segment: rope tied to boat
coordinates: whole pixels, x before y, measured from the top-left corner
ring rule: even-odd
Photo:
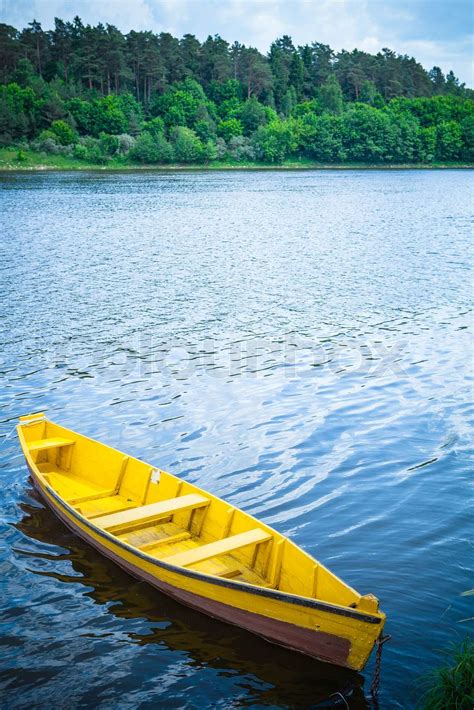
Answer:
[[[342,700],[347,710],[350,710],[350,707],[346,699],[342,693],[338,691],[328,696],[331,697],[340,697]]]
[[[377,647],[375,663],[374,673],[372,681],[370,688],[370,692],[373,702],[377,708],[377,698],[379,689],[381,669],[381,664],[383,645],[391,639],[391,634],[382,635],[382,634],[377,638],[376,643]]]

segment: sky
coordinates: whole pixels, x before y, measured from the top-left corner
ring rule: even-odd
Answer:
[[[0,21],[21,29],[33,19],[40,21],[44,29],[52,28],[55,17],[70,19],[79,14],[84,23],[96,24],[100,22],[113,24],[123,31],[138,30],[167,31],[178,37],[190,32],[202,40],[217,33],[230,42],[237,41],[265,52],[273,40],[284,34],[290,34],[295,45],[318,41],[329,45],[335,50],[356,48],[373,53],[387,46],[399,53],[413,56],[428,69],[436,64],[446,73],[451,70],[470,87],[474,86],[473,42],[474,38],[474,0],[0,0]]]

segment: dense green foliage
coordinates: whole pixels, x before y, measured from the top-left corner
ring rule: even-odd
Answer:
[[[36,21],[21,31],[0,23],[0,143],[100,164],[118,156],[146,164],[209,162],[215,160],[276,163],[298,157],[326,163],[423,163],[474,160],[474,93],[460,84],[451,71],[446,78],[438,67],[427,73],[415,59],[385,49],[374,56],[357,50],[336,52],[321,43],[295,47],[288,35],[274,41],[266,57],[254,48],[228,43],[216,35],[201,43],[191,34],[178,39],[167,33],[130,32],[127,36],[111,25],[85,26],[78,17],[72,23],[56,19],[53,31],[44,31]]]
[[[425,710],[471,710],[474,706],[474,641],[468,637],[462,644],[452,649],[447,665],[440,668],[433,672],[428,680],[429,688],[423,699],[423,706]]]

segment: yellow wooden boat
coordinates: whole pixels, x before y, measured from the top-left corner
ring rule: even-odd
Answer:
[[[379,610],[378,600],[371,594],[361,595],[281,534],[230,504],[177,477],[50,421],[41,413],[20,417],[17,429],[19,438],[34,484],[48,505],[71,530],[127,571],[181,602],[220,620],[240,626],[275,643],[327,662],[357,670],[363,669],[383,628],[386,616]]]

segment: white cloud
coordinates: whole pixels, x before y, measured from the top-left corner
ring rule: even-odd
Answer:
[[[473,55],[474,35],[471,35],[461,41],[453,42],[444,42],[421,39],[406,41],[402,40],[398,43],[397,50],[401,53],[405,53],[414,57],[428,69],[436,65],[441,67],[445,73],[451,69],[469,86],[474,85],[474,60]]]
[[[262,51],[267,51],[272,41],[288,31],[281,17],[280,2],[265,2],[254,3],[250,11],[247,3],[239,1],[222,4],[216,19],[227,27],[234,27],[233,36],[223,35],[232,40],[236,39],[244,44],[258,47]],[[236,35],[237,28],[241,31]]]
[[[139,30],[149,29],[155,24],[150,0],[102,0],[98,2],[91,0],[78,0],[74,2],[67,0],[29,0],[25,2],[21,0],[2,0],[0,18],[5,22],[21,28],[33,19],[39,21],[46,29],[53,26],[55,17],[71,21],[76,15],[80,16],[84,24],[108,23],[117,25],[121,29],[127,31],[133,28]]]

